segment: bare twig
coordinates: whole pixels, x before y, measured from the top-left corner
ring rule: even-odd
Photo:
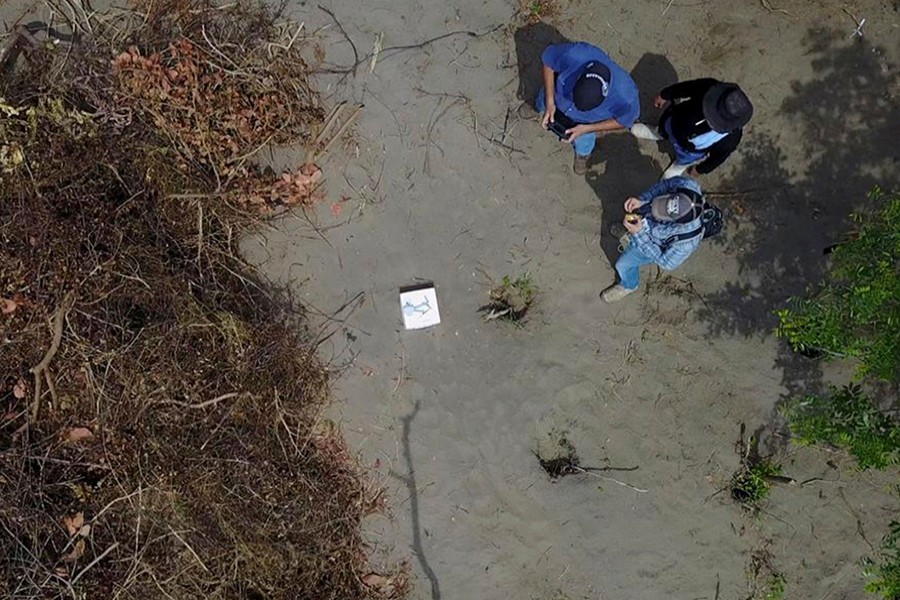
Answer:
[[[768,0],[760,0],[761,6],[769,12],[778,12],[790,16],[790,13],[786,10],[779,8],[773,8]]]
[[[55,312],[52,319],[52,338],[50,347],[41,361],[29,371],[33,374],[35,381],[35,386],[31,417],[32,422],[36,421],[38,417],[40,406],[41,389],[43,380],[48,377],[47,372],[47,368],[59,349],[62,337],[65,318],[72,306],[74,301],[74,292],[69,291]]]
[[[646,493],[650,490],[639,488],[611,477],[605,476],[579,466],[571,465],[571,468],[578,471],[616,484],[627,488],[639,493]]]
[[[85,567],[76,575],[73,578],[71,584],[74,587],[78,580],[94,566],[120,545],[119,542],[115,542],[110,546],[102,553],[98,556]]]
[[[357,67],[360,63],[359,54],[356,45],[347,33],[341,23],[333,12],[327,8],[318,4],[318,8],[330,16],[337,27],[339,31],[350,45],[354,55],[354,64],[352,68],[354,75]]]
[[[209,400],[198,403],[190,403],[172,400],[167,400],[156,403],[157,406],[164,405],[173,405],[193,409],[200,409],[217,404],[220,402],[239,396],[242,392],[230,392]]]

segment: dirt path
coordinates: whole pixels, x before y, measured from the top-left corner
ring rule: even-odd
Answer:
[[[364,102],[353,145],[327,160],[330,200],[312,216],[323,230],[324,241],[301,219],[287,219],[262,239],[248,242],[247,251],[273,278],[296,285],[303,300],[324,313],[353,300],[344,311],[320,322],[333,335],[321,349],[345,367],[337,378],[338,417],[348,438],[387,483],[394,519],[370,522],[372,544],[392,557],[411,556],[417,599],[548,599],[560,591],[570,598],[741,599],[749,596],[747,574],[768,552],[772,566],[786,575],[790,599],[861,598],[860,559],[880,537],[896,501],[887,494],[887,477],[855,474],[840,456],[789,447],[777,427],[776,404],[792,393],[821,387],[828,378],[819,364],[796,358],[771,337],[773,308],[814,279],[824,266],[821,250],[845,228],[847,214],[874,184],[897,185],[898,12],[896,2],[856,2],[846,8],[867,20],[863,40],[847,39],[856,26],[837,1],[785,3],[790,15],[744,0],[561,2],[549,25],[527,25],[512,2],[497,0],[426,3],[415,0],[330,1],[328,6],[364,58],[380,33],[386,48],[467,30],[421,48],[381,52],[373,73],[365,60],[355,76],[322,78],[334,98]],[[658,178],[664,155],[626,135],[605,140],[586,179],[571,174],[571,151],[514,113],[544,44],[558,36],[595,42],[633,73],[642,90],[647,119],[654,117],[648,99],[666,82],[706,75],[739,81],[754,99],[756,114],[738,156],[702,182],[707,190],[754,192],[719,198],[730,217],[724,242],[706,245],[673,277],[656,279],[646,270],[641,295],[609,307],[597,295],[613,278],[606,225],[621,218],[621,201]],[[710,498],[740,465],[735,446],[743,422],[797,479],[822,477],[822,484],[775,488],[766,512],[754,520],[723,494]],[[476,309],[486,300],[489,279],[529,271],[540,289],[540,303],[527,326],[519,330],[482,321]],[[537,439],[551,431],[566,432],[586,464],[640,468],[609,474],[647,493],[583,475],[550,482],[532,454]],[[424,332],[402,331],[396,289],[421,279],[436,281],[443,324]],[[308,4],[294,9],[311,30],[323,26],[329,64],[352,64],[355,54],[327,13]]]

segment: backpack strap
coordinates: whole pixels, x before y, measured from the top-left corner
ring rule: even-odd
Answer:
[[[663,242],[663,249],[666,250],[673,244],[679,242],[692,239],[704,233],[704,230],[703,225],[692,231],[671,236]]]
[[[704,196],[692,189],[684,187],[680,187],[675,190],[686,195],[697,205],[703,206],[706,202]]]

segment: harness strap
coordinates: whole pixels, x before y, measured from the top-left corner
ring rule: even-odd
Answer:
[[[663,242],[663,249],[668,249],[672,244],[694,238],[699,235],[702,235],[704,231],[703,225],[692,231],[671,236]]]

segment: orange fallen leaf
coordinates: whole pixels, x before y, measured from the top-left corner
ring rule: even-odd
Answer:
[[[83,427],[75,427],[70,429],[66,435],[66,441],[69,443],[76,443],[82,440],[88,439],[94,436],[90,429]]]
[[[70,536],[76,535],[82,528],[84,524],[84,516],[83,512],[79,512],[71,517],[67,516],[63,518],[63,522]]]

